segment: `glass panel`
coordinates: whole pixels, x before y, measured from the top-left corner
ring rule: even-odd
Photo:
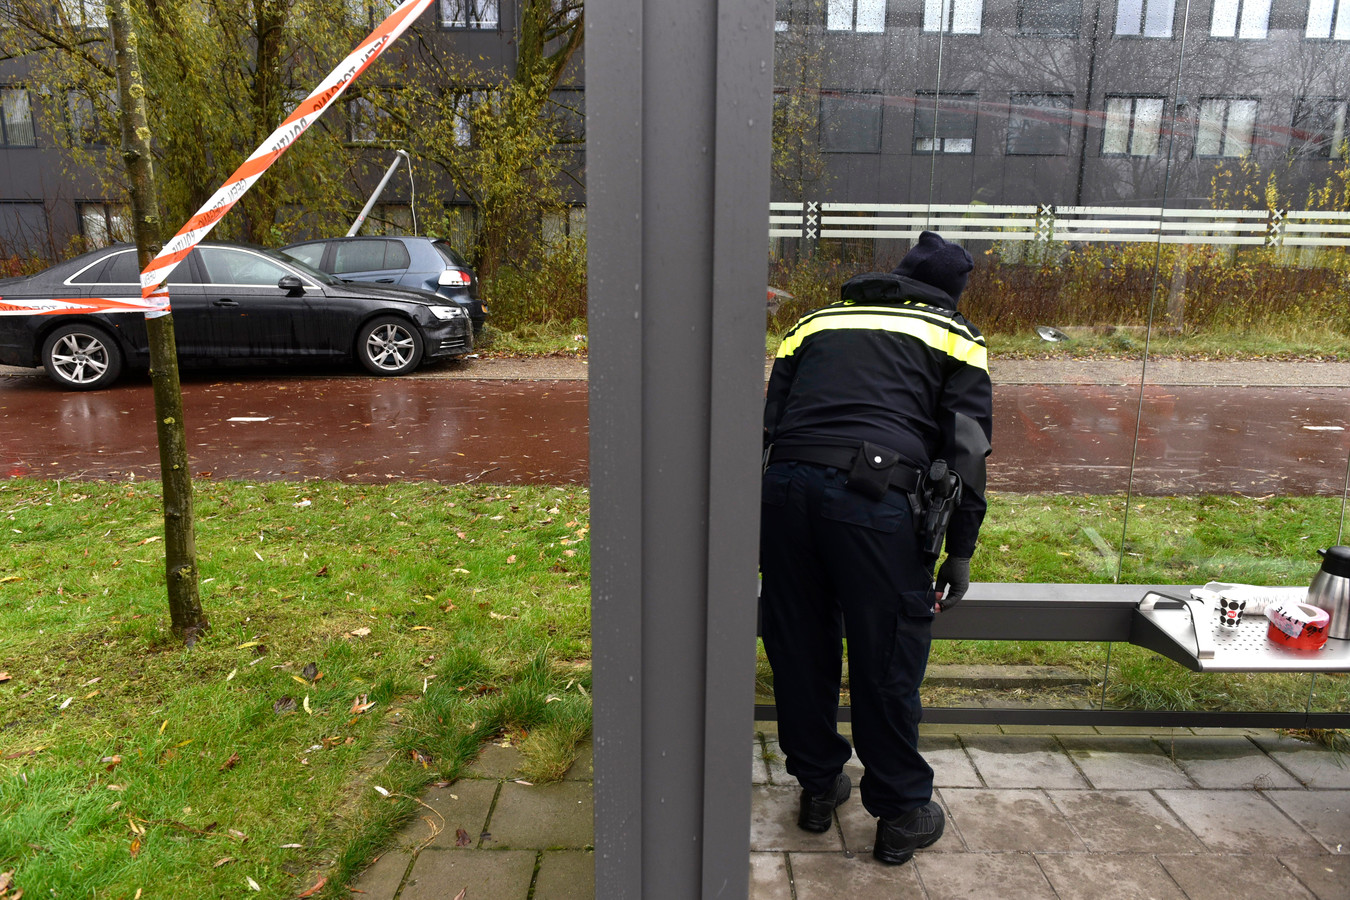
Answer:
[[[859,34],[861,3],[795,4],[778,2],[769,284],[770,346],[804,312],[833,301],[843,280],[862,271],[890,271],[926,228],[965,244],[977,263],[959,308],[986,335],[995,400],[995,447],[989,461],[990,509],[973,567],[976,581],[1307,584],[1317,566],[1314,548],[1337,543],[1350,454],[1347,388],[1319,382],[1298,359],[1350,353],[1350,314],[1336,290],[1350,238],[1345,182],[1350,90],[1343,47],[1333,39],[1348,1],[1310,0],[1309,17],[1272,18],[1269,0],[1222,0],[1214,7],[1159,0],[1030,0],[1017,4],[927,0],[918,8],[892,4],[882,34]],[[1118,704],[1300,707],[1310,696],[1344,704],[1344,691],[1302,676],[1264,679],[1193,675],[1148,651],[1117,646],[1106,700]],[[934,661],[1064,662],[1100,676],[1107,647],[935,646]],[[1248,367],[1252,357],[1288,359],[1270,369]]]
[[[226,285],[276,286],[281,277],[294,274],[279,264],[254,253],[223,248],[201,247],[197,251],[206,270],[209,284]]]
[[[0,91],[0,104],[3,114],[3,130],[0,134],[0,143],[9,146],[36,146],[35,134],[31,106],[28,91],[22,88],[6,88]]]

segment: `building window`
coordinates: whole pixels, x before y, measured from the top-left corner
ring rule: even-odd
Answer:
[[[877,153],[881,148],[881,95],[877,93],[839,92],[822,92],[820,104],[820,133],[821,149],[826,152]]]
[[[775,5],[775,15],[774,30],[778,33],[783,33],[789,31],[792,21],[792,0],[776,0]]]
[[[1069,152],[1070,125],[1072,118],[1072,95],[1058,94],[1012,94],[1011,99],[1006,148],[1007,155],[1063,155]]]
[[[923,31],[928,32],[943,32],[965,34],[979,34],[981,29],[982,9],[983,0],[924,0]]]
[[[886,0],[827,0],[826,17],[826,30],[837,31],[850,31],[872,33],[884,32]]]
[[[1257,109],[1258,101],[1250,99],[1205,98],[1200,101],[1199,119],[1196,138],[1195,153],[1196,157],[1240,157],[1250,153]]]
[[[371,144],[390,140],[393,121],[388,110],[381,108],[369,97],[358,97],[347,100],[347,107],[350,142],[356,144]]]
[[[58,0],[57,7],[62,23],[70,27],[97,29],[106,28],[108,24],[106,8],[103,0]]]
[[[1019,10],[1019,31],[1023,34],[1057,37],[1076,37],[1079,33],[1082,10],[1082,0],[1023,0]]]
[[[113,120],[117,105],[116,93],[110,91],[91,96],[84,91],[71,89],[66,92],[66,106],[71,139],[75,144],[83,146],[102,145],[108,143],[108,137],[116,131]]]
[[[126,204],[97,201],[77,203],[81,232],[89,248],[103,247],[115,242],[132,240],[132,229],[129,209]]]
[[[499,25],[499,0],[440,0],[440,8],[441,26],[445,28],[470,29],[497,29]]]
[[[1293,120],[1290,149],[1295,155],[1304,157],[1345,159],[1350,148],[1347,144],[1347,100],[1335,98],[1301,98]]]
[[[489,92],[482,90],[472,90],[449,95],[448,102],[450,110],[452,134],[455,146],[465,148],[475,146],[475,128],[473,120],[474,110],[489,99]]]
[[[544,213],[541,221],[543,241],[548,245],[556,247],[564,245],[570,240],[584,238],[586,231],[586,208],[582,206],[572,206],[562,210]]]
[[[15,147],[36,147],[36,140],[30,98],[27,90],[23,88],[6,87],[0,89],[0,146]]]
[[[1261,39],[1266,38],[1271,5],[1271,0],[1215,0],[1212,13],[1211,26],[1211,35],[1217,37],[1247,39]]]
[[[355,25],[362,27],[371,28],[389,16],[397,5],[396,0],[346,0],[346,5],[349,21]]]
[[[1306,32],[1306,38],[1345,40],[1350,40],[1350,13],[1346,13],[1346,7],[1350,4],[1350,0],[1310,0]]]
[[[1172,37],[1175,4],[1175,0],[1118,0],[1115,34],[1125,36]]]
[[[550,98],[550,113],[556,125],[556,140],[559,145],[569,150],[585,151],[585,91],[578,88],[559,88],[552,92]]]
[[[51,258],[47,250],[50,238],[46,209],[40,201],[24,202],[0,201],[0,259],[11,257],[32,257]]]
[[[441,234],[443,238],[464,255],[469,255],[475,246],[477,233],[477,209],[468,203],[457,203],[445,205]]]
[[[914,152],[922,153],[971,154],[975,137],[977,102],[976,93],[949,94],[921,93],[916,96],[914,136]]]
[[[1108,156],[1154,156],[1159,150],[1164,97],[1106,97],[1102,154]]]

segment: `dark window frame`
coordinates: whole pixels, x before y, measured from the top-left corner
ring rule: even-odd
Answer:
[[[1121,14],[1120,4],[1128,0],[1117,0],[1116,15],[1112,33],[1114,37],[1119,38],[1151,40],[1171,40],[1176,38],[1176,27],[1177,5],[1176,0],[1139,0],[1139,18],[1137,23],[1137,30],[1129,31],[1122,31],[1120,18]],[[1166,34],[1151,34],[1147,32],[1147,24],[1149,20],[1149,12],[1151,5],[1159,3],[1168,5],[1170,9]]]
[[[1103,158],[1118,159],[1145,159],[1153,157],[1162,151],[1162,131],[1167,112],[1167,96],[1159,94],[1108,94],[1103,98],[1102,119],[1102,139],[1099,152]],[[1130,148],[1134,146],[1138,117],[1138,104],[1139,100],[1156,100],[1161,101],[1158,123],[1157,145],[1152,153],[1146,154],[1133,153]],[[1108,105],[1111,100],[1130,100],[1130,109],[1129,120],[1126,127],[1126,150],[1122,152],[1110,151],[1106,149]]]
[[[1009,113],[1005,146],[1005,156],[1065,156],[1071,152],[1074,97],[1073,93],[1055,92],[1018,92],[1010,95]],[[1055,151],[1014,149],[1014,119],[1019,117],[1018,109],[1044,109],[1050,111],[1062,111],[1062,122],[1051,123],[1046,125],[1060,130],[1059,141],[1063,148]],[[1033,98],[1057,99],[1065,101],[1065,105],[1057,107],[1037,107],[1027,102]],[[1016,140],[1036,140],[1025,135],[1020,135]],[[1020,119],[1025,122],[1029,119],[1029,114],[1021,114]]]
[[[32,139],[30,143],[15,143],[11,141],[10,132],[10,123],[3,113],[3,100],[0,100],[0,147],[11,148],[34,148],[38,146],[37,139],[36,121],[31,93],[26,86],[18,85],[0,85],[0,93],[9,91],[22,92],[27,101],[28,129]]]
[[[950,155],[969,156],[974,154],[977,137],[979,113],[977,92],[961,92],[943,93],[922,91],[915,94],[914,135],[912,145],[914,155]],[[940,126],[944,123],[962,122],[969,119],[968,137],[965,133],[948,133]],[[969,149],[946,150],[946,142],[967,140],[971,143]],[[921,120],[931,114],[933,121],[932,127],[925,127]],[[919,146],[921,141],[933,141],[933,146],[924,149]],[[961,104],[956,109],[946,104]]]
[[[884,96],[881,91],[840,90],[821,90],[820,97],[818,124],[818,143],[822,153],[841,153],[880,154],[883,142]],[[846,101],[851,98],[874,98],[874,102],[867,104],[866,108],[875,107],[876,134],[874,147],[870,149],[849,149],[827,146],[827,130],[830,124],[830,116],[826,110],[827,101]],[[860,105],[853,110],[865,108]]]
[[[1347,151],[1347,145],[1350,140],[1350,98],[1316,95],[1299,97],[1294,110],[1290,134],[1290,154],[1297,158],[1310,159],[1340,159]],[[1334,129],[1329,134],[1325,129],[1326,120],[1314,123],[1317,130],[1306,128],[1306,120],[1314,115],[1326,117],[1326,110],[1330,111],[1332,119],[1338,107],[1341,115],[1339,148],[1336,143]],[[1325,137],[1325,141],[1314,142],[1307,140],[1300,141],[1298,147],[1293,143],[1300,132],[1310,136]],[[1332,150],[1340,151],[1334,157]]]
[[[1018,5],[1018,30],[1020,34],[1029,36],[1075,38],[1080,37],[1083,11],[1083,0],[1055,0],[1060,7],[1073,7],[1069,11],[1071,15],[1063,17],[1047,17],[1046,23],[1034,24],[1028,21],[1051,9],[1047,3],[1039,3],[1034,0],[1021,0]],[[1072,23],[1064,28],[1053,27],[1056,20]]]
[[[1200,97],[1196,104],[1195,129],[1195,140],[1191,155],[1198,159],[1238,159],[1250,154],[1254,150],[1257,124],[1261,107],[1260,98],[1251,96],[1233,96],[1222,95]],[[1226,153],[1225,148],[1234,102],[1253,102],[1252,125],[1245,152],[1239,153]],[[1222,102],[1224,106],[1222,121],[1219,132],[1220,138],[1219,153],[1200,153],[1202,118],[1205,104],[1210,102]]]
[[[482,32],[498,32],[502,30],[501,0],[437,0],[437,23],[440,30]],[[496,12],[495,19],[491,24],[473,24],[480,2],[493,6]],[[457,4],[465,8],[466,14],[463,21],[447,22],[446,17],[447,8]],[[471,6],[474,13],[468,12]]]

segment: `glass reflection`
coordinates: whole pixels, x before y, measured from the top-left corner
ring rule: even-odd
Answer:
[[[859,0],[778,0],[771,283],[796,298],[778,306],[777,327],[832,299],[848,275],[891,267],[925,227],[964,242],[979,262],[961,308],[989,337],[997,407],[990,483],[997,490],[976,576],[986,580],[1200,583],[1213,579],[1302,586],[1318,566],[1314,548],[1340,542],[1350,447],[1344,385],[1305,364],[1309,357],[1350,352],[1350,315],[1343,300],[1350,226],[1350,174],[1346,127],[1350,108],[1350,15],[1328,1],[1286,11],[1266,0],[1221,0],[1203,7],[1162,0],[1036,0],[1001,5],[972,0],[926,0],[921,4]],[[1139,702],[1130,650],[1118,650],[1124,668],[1112,676],[1116,700]],[[1041,557],[1028,572],[1002,567],[1000,546],[1038,546]],[[1261,691],[1294,709],[1308,702],[1309,680]],[[1287,358],[1278,366],[1235,366],[1235,362]],[[1324,675],[1314,696],[1328,696]]]

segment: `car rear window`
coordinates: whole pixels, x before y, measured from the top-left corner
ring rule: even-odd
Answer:
[[[464,258],[447,243],[443,241],[435,241],[433,246],[441,256],[448,264],[462,268],[468,269],[469,267]]]
[[[389,241],[375,240],[363,241],[342,241],[337,244],[334,265],[334,274],[344,274],[393,268],[406,268],[408,264],[407,254],[401,243]],[[389,246],[396,247],[398,251],[403,251],[403,264],[387,259]],[[397,260],[397,254],[391,258]]]
[[[108,258],[87,268],[70,280],[72,284],[139,284],[139,271],[136,249],[126,249],[113,254]],[[184,261],[171,274],[168,280],[169,285],[190,283],[188,262]]]
[[[325,244],[320,242],[299,245],[285,249],[284,253],[301,261],[313,268],[318,269],[324,253]]]

